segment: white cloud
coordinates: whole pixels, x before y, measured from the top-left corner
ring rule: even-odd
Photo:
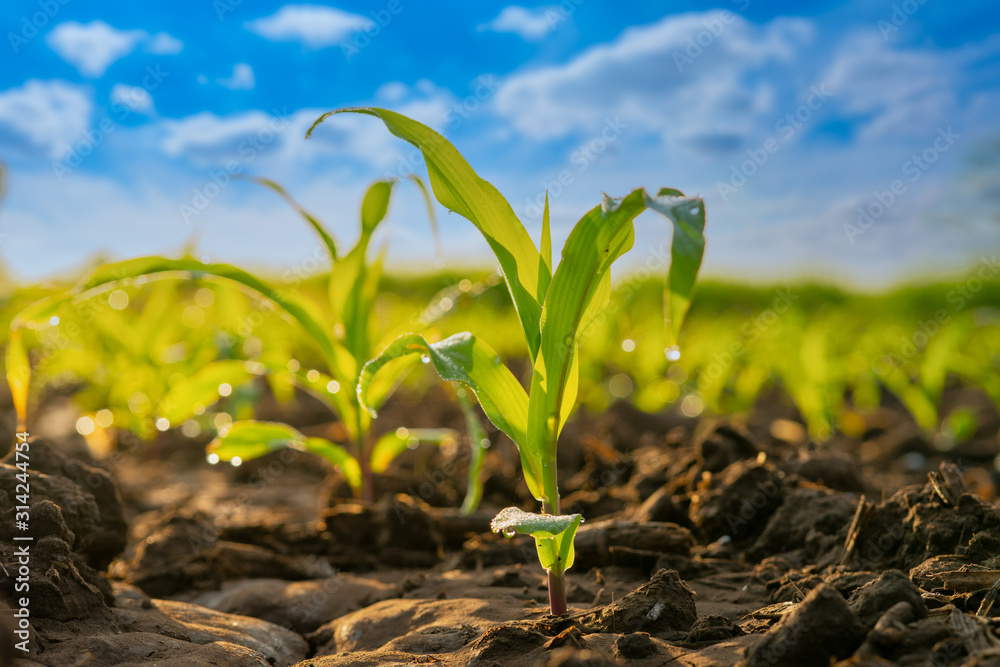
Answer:
[[[137,45],[149,36],[144,30],[119,31],[102,21],[97,20],[85,25],[74,21],[61,23],[46,36],[46,43],[61,57],[74,66],[85,76],[93,78],[100,77],[112,63],[134,51]]]
[[[714,12],[670,16],[650,25],[630,28],[611,43],[595,45],[566,63],[510,76],[495,94],[495,111],[509,118],[515,129],[534,139],[551,139],[577,133],[601,132],[607,121],[619,117],[635,132],[659,134],[669,146],[681,144],[721,151],[736,149],[754,130],[774,122],[776,98],[771,81],[785,79],[816,31],[812,23],[803,19],[777,19],[759,27],[730,12]]]
[[[21,86],[0,93],[0,136],[4,145],[25,151],[42,151],[49,159],[58,159],[68,151],[73,143],[88,129],[93,108],[89,93],[83,88],[64,81],[54,80],[44,81],[32,79]]]
[[[218,83],[232,90],[250,90],[254,88],[255,84],[255,76],[252,67],[246,63],[238,63],[234,65],[232,76],[222,79],[217,79]]]
[[[158,55],[175,55],[181,52],[183,48],[183,42],[164,32],[160,32],[150,38],[145,47],[146,52]]]
[[[276,117],[259,110],[255,110],[224,116],[220,116],[206,111],[177,120],[167,120],[163,125],[165,136],[162,142],[162,147],[169,156],[185,155],[195,158],[209,150],[225,147],[235,152],[237,146],[247,139],[263,134],[270,137],[270,141],[274,141],[274,130],[269,128],[279,126]]]
[[[400,156],[411,153],[412,149],[386,131],[376,119],[352,114],[338,115],[320,126],[311,140],[304,141],[305,132],[318,117],[329,109],[298,109],[294,112],[253,110],[220,116],[210,112],[202,112],[185,118],[165,120],[150,130],[164,152],[173,157],[181,157],[201,166],[216,167],[234,159],[242,165],[253,161],[255,170],[261,161],[276,161],[281,164],[267,167],[276,171],[304,167],[320,157],[350,158],[389,172],[399,166]],[[395,86],[393,109],[439,130],[443,129],[453,97],[449,92],[425,80],[412,87]],[[419,172],[420,164],[414,163],[410,168]]]
[[[142,87],[131,86],[120,83],[115,85],[112,89],[110,97],[111,103],[115,105],[120,105],[131,111],[142,113],[148,115],[154,111],[154,106],[152,98],[148,90]]]
[[[381,85],[375,92],[375,98],[389,103],[393,103],[397,102],[405,97],[410,90],[404,83],[397,81],[391,81]]]
[[[489,31],[515,34],[528,41],[537,41],[542,39],[554,29],[558,21],[562,20],[557,8],[549,7],[541,7],[530,9],[521,6],[514,5],[503,8],[498,16],[486,23],[478,26],[478,31]]]
[[[373,25],[371,20],[363,16],[346,12],[335,8],[315,5],[285,5],[275,14],[246,23],[245,28],[271,41],[280,42],[295,41],[311,48],[323,48],[338,43],[355,31],[364,29]]]
[[[842,111],[851,116],[868,117],[861,127],[860,138],[869,139],[882,135],[909,136],[926,134],[928,128],[945,122],[955,110],[954,87],[958,74],[951,60],[939,52],[895,49],[873,32],[855,34],[844,42],[824,78],[837,93],[836,98]]]
[[[183,43],[163,31],[151,37],[145,30],[119,30],[98,19],[86,24],[70,21],[59,24],[46,37],[46,43],[61,57],[76,68],[86,77],[97,78],[103,75],[111,64],[133,52],[139,44],[146,43],[145,50],[150,53],[161,55],[175,55],[183,49]]]

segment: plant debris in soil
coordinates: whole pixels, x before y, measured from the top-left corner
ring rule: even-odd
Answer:
[[[1000,510],[978,467],[962,469],[943,455],[932,457],[902,417],[866,440],[836,439],[824,450],[799,446],[771,437],[766,419],[747,425],[640,414],[619,405],[602,415],[577,417],[559,442],[566,511],[587,516],[577,535],[577,562],[568,574],[569,614],[549,616],[544,574],[538,569],[531,537],[506,538],[489,532],[490,511],[467,515],[425,502],[461,498],[461,473],[437,482],[430,497],[416,490],[455,453],[437,450],[418,465],[406,455],[380,480],[381,500],[369,506],[343,498],[338,483],[325,485],[311,458],[265,458],[241,469],[209,469],[184,459],[151,460],[133,452],[116,457],[113,466],[88,459],[78,442],[37,438],[31,442],[31,638],[28,658],[13,650],[9,627],[0,637],[0,664],[53,666],[201,665],[330,667],[336,665],[747,665],[999,665]],[[17,469],[9,455],[0,466],[0,604],[13,610],[17,567],[12,530]],[[527,498],[511,452],[494,446],[485,502],[500,507],[513,497]],[[922,450],[924,470],[903,469],[894,456]]]

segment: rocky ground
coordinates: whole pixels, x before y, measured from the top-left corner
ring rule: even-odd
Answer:
[[[93,461],[77,436],[31,441],[31,633],[29,657],[3,646],[0,663],[28,666],[373,665],[753,665],[1000,665],[994,584],[1000,579],[1000,510],[994,498],[1000,419],[988,402],[962,395],[982,416],[976,437],[962,444],[922,434],[900,410],[889,407],[867,416],[863,434],[815,445],[780,399],[761,407],[746,423],[642,414],[621,402],[604,414],[574,418],[559,445],[564,510],[585,514],[569,584],[570,614],[549,617],[544,580],[529,537],[509,539],[488,532],[494,511],[512,502],[535,511],[521,479],[513,446],[493,435],[483,509],[470,517],[459,514],[466,455],[461,448],[409,451],[379,480],[375,505],[353,502],[335,475],[308,455],[287,451],[235,468],[207,466],[200,444],[166,440],[150,446],[123,443],[108,461]],[[17,560],[13,538],[17,470],[10,454],[0,468],[0,604],[16,607]],[[421,419],[447,423],[455,414],[422,410]],[[317,419],[301,427],[318,432],[334,427]],[[390,420],[422,426],[386,407]]]

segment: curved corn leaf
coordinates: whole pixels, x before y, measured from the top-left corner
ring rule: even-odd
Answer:
[[[471,221],[482,233],[498,259],[514,303],[532,358],[537,351],[539,343],[539,319],[544,296],[545,264],[530,237],[508,203],[494,186],[479,177],[455,148],[444,137],[422,124],[397,113],[379,108],[344,108],[321,115],[306,134],[308,139],[314,129],[331,115],[346,112],[367,114],[379,118],[391,133],[409,142],[420,149],[426,161],[433,191],[440,203]]]
[[[443,257],[444,252],[441,240],[440,232],[432,199],[428,190],[422,179],[414,174],[410,174],[406,177],[416,184],[424,200],[435,244],[436,253],[439,257]]]
[[[281,185],[274,181],[269,179],[257,177],[247,177],[248,180],[272,189],[278,194],[307,222],[311,225],[326,247],[330,256],[332,261],[336,261],[338,257],[338,252],[336,247],[336,243],[325,227],[318,219],[305,209],[293,198],[289,194]]]
[[[581,514],[565,515],[554,515],[530,513],[515,507],[509,507],[501,510],[491,522],[491,530],[511,536],[516,533],[529,534],[535,538],[538,555],[541,565],[547,570],[555,570],[561,572],[571,567],[575,559],[573,544],[576,532],[583,519]]]
[[[370,186],[364,195],[361,208],[361,220],[362,232],[372,233],[386,216],[388,210],[395,179],[377,181]]]
[[[371,356],[371,313],[381,274],[380,262],[368,263],[367,256],[372,235],[386,216],[395,182],[394,178],[373,183],[366,192],[361,205],[361,233],[357,242],[348,254],[333,266],[329,281],[329,298],[334,315],[344,328],[344,345],[359,364]]]
[[[234,422],[226,433],[217,437],[207,446],[206,451],[210,454],[214,454],[224,461],[230,461],[236,458],[246,461],[263,456],[273,451],[304,441],[304,436],[292,427],[279,423],[248,420]]]
[[[457,401],[463,414],[471,453],[467,476],[467,490],[461,509],[462,514],[470,514],[478,508],[483,492],[483,484],[481,478],[481,474],[485,460],[486,450],[490,447],[490,442],[471,403],[467,390],[463,387],[457,387],[455,392]]]
[[[12,320],[10,326],[10,334],[5,354],[6,376],[12,395],[12,399],[17,415],[19,428],[23,430],[27,424],[27,409],[31,376],[31,367],[26,346],[20,331],[22,327],[34,327],[49,320],[66,303],[72,300],[72,295],[62,293],[42,298],[19,312]]]
[[[319,321],[311,304],[293,291],[274,288],[247,272],[228,264],[207,264],[190,258],[178,259],[150,256],[105,265],[97,269],[74,289],[76,294],[102,288],[107,288],[114,283],[144,275],[174,272],[189,273],[197,277],[211,277],[231,281],[274,303],[299,324],[313,340],[333,372],[338,370],[333,342]]]
[[[527,534],[540,537],[553,537],[570,528],[574,523],[579,524],[583,516],[579,514],[567,515],[553,515],[527,512],[516,507],[507,507],[499,512],[492,520],[490,526],[492,531],[510,536],[514,533]]]
[[[414,448],[420,444],[431,444],[443,446],[455,443],[458,439],[455,430],[442,428],[438,429],[414,429],[400,428],[383,435],[376,443],[372,450],[370,457],[370,463],[371,471],[376,474],[384,472],[395,458],[405,450]]]
[[[261,374],[264,370],[261,364],[236,360],[222,360],[207,364],[192,375],[185,378],[172,387],[161,400],[156,413],[161,417],[167,419],[170,424],[176,425],[196,415],[195,409],[199,404],[203,407],[213,404],[220,398],[220,386],[226,384],[233,388]]]
[[[361,472],[357,460],[342,447],[326,439],[314,437],[306,437],[294,428],[282,423],[247,420],[233,423],[225,435],[221,435],[209,444],[206,451],[217,456],[222,460],[230,461],[237,456],[244,462],[282,448],[288,447],[317,454],[331,462],[344,476],[350,486],[356,489],[361,486]]]
[[[641,187],[620,200],[606,199],[601,205],[592,209],[575,225],[564,247],[560,263],[549,286],[541,319],[541,346],[534,365],[529,413],[529,440],[547,466],[554,465],[556,440],[575,399],[574,363],[580,334],[605,306],[610,295],[610,267],[634,242],[634,218],[648,207],[675,221],[675,228],[683,224],[676,222],[682,216],[675,209],[682,205],[689,211],[696,204],[701,210],[702,227],[704,217],[702,200],[677,200],[649,196]],[[697,271],[697,265],[688,265],[685,271]],[[685,274],[693,285],[694,275]],[[677,253],[685,250],[677,246]]]
[[[20,330],[16,329],[11,332],[7,345],[5,353],[6,374],[18,420],[18,430],[22,431],[26,429],[26,421],[28,394],[31,372],[30,363]]]
[[[391,343],[375,358],[368,362],[362,370],[357,389],[359,400],[362,406],[371,411],[368,393],[374,377],[390,361],[411,355],[420,355],[432,363],[439,376],[445,380],[461,382],[473,391],[491,422],[513,440],[520,451],[527,484],[534,495],[539,491],[541,464],[533,450],[527,446],[528,396],[517,380],[489,345],[467,332],[458,334],[437,343],[430,344],[420,334],[404,334]]]
[[[645,192],[639,188],[617,203],[606,198],[604,203],[588,212],[575,226],[565,244],[559,266],[554,274],[546,296],[541,325],[541,347],[535,361],[530,394],[528,432],[531,445],[547,470],[555,464],[555,445],[559,429],[564,420],[564,400],[573,365],[579,331],[591,301],[600,289],[612,263],[632,246],[634,236],[632,220],[645,209]],[[550,502],[556,497],[553,488],[544,490]],[[554,470],[549,470],[548,480],[554,484]]]
[[[360,466],[356,458],[349,453],[345,448],[331,441],[317,437],[310,437],[303,440],[300,447],[305,450],[321,456],[331,462],[344,477],[350,487],[355,490],[361,489],[362,483],[362,475]]]
[[[671,248],[671,259],[664,296],[664,314],[667,325],[667,344],[672,346],[677,344],[681,327],[689,307],[696,277],[702,261],[705,245],[704,233],[705,221],[705,206],[701,198],[684,198],[680,191],[663,187],[654,198],[647,197],[647,206],[667,217],[673,222],[673,236]]]

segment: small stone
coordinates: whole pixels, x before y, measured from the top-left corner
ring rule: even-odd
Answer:
[[[649,657],[656,653],[657,649],[649,634],[644,632],[637,632],[623,635],[616,640],[615,645],[615,652],[618,657],[626,659],[641,659]]]

